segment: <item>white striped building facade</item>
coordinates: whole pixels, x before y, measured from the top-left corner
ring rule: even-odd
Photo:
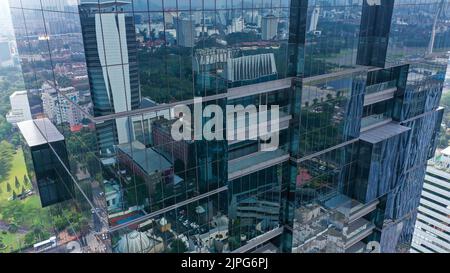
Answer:
[[[428,165],[418,211],[412,243],[410,252],[415,253],[450,253],[450,172],[439,169],[432,165]]]

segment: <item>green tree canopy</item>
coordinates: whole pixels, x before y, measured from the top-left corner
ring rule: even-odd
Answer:
[[[8,174],[11,168],[11,162],[13,157],[14,151],[14,146],[6,141],[4,140],[0,142],[0,179],[7,177]],[[1,134],[0,137],[1,139]]]
[[[20,183],[16,175],[15,178],[15,183],[14,181],[15,185],[15,188],[18,189],[19,189],[20,185]]]
[[[187,248],[184,242],[180,239],[174,239],[170,245],[169,252],[172,253],[183,253],[187,251]]]

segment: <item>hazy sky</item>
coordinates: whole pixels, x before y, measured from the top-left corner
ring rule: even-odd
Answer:
[[[12,29],[10,13],[9,8],[8,0],[0,0],[0,36],[8,36],[12,35]]]

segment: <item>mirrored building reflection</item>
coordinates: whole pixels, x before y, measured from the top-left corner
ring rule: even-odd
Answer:
[[[64,150],[52,141],[52,128],[42,128],[42,134],[61,165],[74,190],[55,206],[71,204],[86,219],[82,235],[86,252],[152,253],[169,252],[371,252],[368,246],[378,243],[382,252],[404,251],[410,245],[427,160],[433,156],[443,113],[439,106],[449,55],[450,7],[447,0],[383,0],[374,5],[367,1],[295,0],[78,0],[9,0],[27,93],[40,99],[43,108],[39,117],[47,117],[65,141]],[[228,105],[241,105],[243,123],[235,123],[249,136],[254,129],[248,108],[263,105],[279,107],[278,129],[279,145],[272,151],[263,150],[266,142],[260,138],[243,140],[197,138],[174,140],[171,133],[174,124],[187,118],[174,112],[174,106],[184,104],[193,112],[215,105],[225,112]],[[200,116],[191,121],[207,123],[211,117]],[[224,120],[222,130],[230,129]]]

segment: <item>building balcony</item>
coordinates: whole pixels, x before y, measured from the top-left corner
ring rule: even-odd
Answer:
[[[364,106],[365,106],[388,100],[394,97],[395,94],[397,90],[396,83],[396,81],[389,81],[391,82],[387,82],[374,85],[367,87],[366,90],[364,101]]]
[[[374,200],[374,201],[367,204],[363,204],[359,203],[359,204],[353,207],[350,215],[349,220],[350,223],[359,219],[363,217],[376,209],[376,208],[379,203],[379,201],[378,200]]]
[[[346,219],[349,224],[363,217],[371,212],[375,210],[379,202],[377,199],[367,204],[364,204],[350,198],[345,195],[339,194],[332,198],[331,198],[324,202],[325,206],[330,209],[338,212],[345,216],[345,221]]]
[[[387,90],[394,88],[396,88],[397,81],[395,80],[391,80],[393,81],[384,82],[366,87],[366,91],[365,94],[368,95],[381,92]]]
[[[361,120],[361,131],[366,131],[381,125],[386,124],[392,121],[393,120],[389,117],[383,114],[375,114],[377,115],[366,116],[368,117],[363,117]]]
[[[270,152],[258,152],[242,157],[228,161],[228,178],[230,181],[235,179],[255,172],[264,169],[281,163],[289,159],[289,153],[284,150],[280,148],[278,150]]]
[[[375,228],[375,225],[367,220],[363,218],[361,218],[349,224],[348,227],[347,231],[345,233],[345,239],[346,237],[345,246],[345,250],[349,249],[356,244],[371,234]]]
[[[279,116],[278,121],[272,121],[278,123],[278,129],[273,129],[272,131],[271,124],[271,113],[269,108],[267,113],[261,112],[260,114],[267,116],[267,121],[259,123],[255,121],[257,125],[255,128],[251,128],[252,121],[247,116],[244,116],[245,120],[237,118],[234,126],[235,130],[234,139],[227,141],[229,145],[238,143],[244,140],[237,139],[237,131],[238,125],[237,127],[238,122],[245,122],[245,124],[249,124],[249,126],[245,126],[245,135],[248,136],[255,135],[260,137],[267,136],[268,134],[262,135],[258,135],[258,126],[263,126],[261,127],[267,128],[267,132],[269,132],[269,134],[281,131],[289,128],[289,123],[293,116],[289,112],[291,107],[286,106],[279,108]]]
[[[366,244],[363,243],[363,242],[359,242],[350,247],[345,250],[345,253],[364,253],[366,248]]]

